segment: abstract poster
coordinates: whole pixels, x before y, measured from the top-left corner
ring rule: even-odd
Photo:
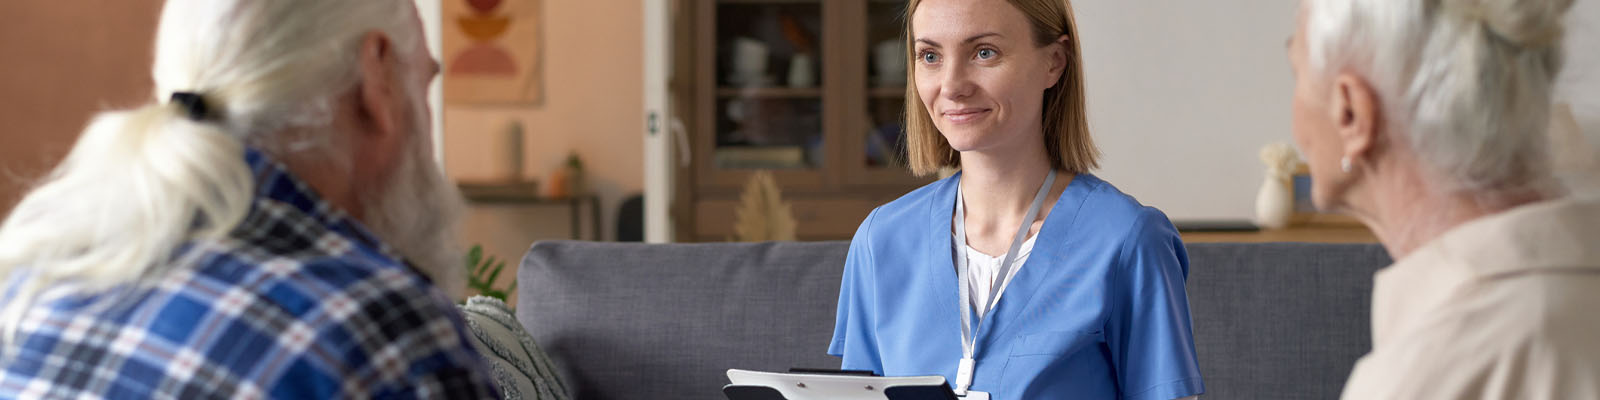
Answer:
[[[540,0],[441,0],[443,4],[443,78],[446,103],[462,105],[538,105],[543,101],[541,22]]]

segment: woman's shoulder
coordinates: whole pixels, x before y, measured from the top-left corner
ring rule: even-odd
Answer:
[[[937,199],[947,192],[953,190],[956,177],[951,176],[920,187],[876,208],[873,213],[873,221],[901,224],[913,221],[921,221],[928,211],[928,207],[935,205]]]
[[[1141,203],[1135,198],[1096,178],[1090,177],[1097,189],[1088,195],[1073,233],[1076,238],[1073,243],[1109,250],[1117,268],[1125,272],[1117,275],[1133,279],[1144,277],[1167,275],[1184,277],[1188,275],[1187,252],[1175,227],[1161,210]]]
[[[1140,242],[1172,240],[1178,236],[1176,230],[1165,213],[1154,207],[1143,204],[1137,198],[1122,191],[1110,183],[1090,174],[1082,174],[1075,178],[1082,180],[1087,191],[1077,223],[1082,225],[1114,230],[1095,235],[1120,242],[1119,244],[1131,244],[1136,245]]]
[[[921,229],[927,226],[930,210],[942,195],[953,190],[954,177],[939,180],[916,189],[874,209],[861,224],[853,240],[892,238],[902,236]]]

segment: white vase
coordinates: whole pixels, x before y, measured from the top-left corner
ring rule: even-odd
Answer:
[[[883,86],[891,86],[904,84],[906,76],[906,52],[903,41],[896,39],[879,42],[874,48],[873,64],[878,80],[874,85]]]
[[[508,182],[521,182],[525,180],[523,168],[523,145],[524,141],[523,128],[519,120],[510,120],[503,131],[501,147],[504,155],[502,160],[505,171],[504,180]]]
[[[1273,229],[1281,229],[1288,226],[1294,209],[1294,198],[1289,180],[1281,177],[1269,175],[1264,181],[1259,191],[1256,203],[1256,224],[1262,228]]]
[[[805,54],[798,54],[792,57],[787,82],[790,87],[801,88],[808,88],[816,85],[815,75],[812,71],[812,62],[810,56]]]

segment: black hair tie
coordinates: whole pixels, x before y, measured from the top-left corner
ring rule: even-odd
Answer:
[[[171,101],[184,107],[187,113],[189,118],[195,121],[205,121],[209,116],[209,109],[203,97],[197,93],[189,92],[174,92],[171,97]]]

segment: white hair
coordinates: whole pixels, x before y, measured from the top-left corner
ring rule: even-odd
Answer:
[[[1574,0],[1307,0],[1305,4],[1305,38],[1312,73],[1324,76],[1348,72],[1364,76],[1379,94],[1390,132],[1403,137],[1392,137],[1414,150],[1424,165],[1440,179],[1438,190],[1479,194],[1543,189],[1552,182],[1547,145],[1547,129],[1556,79],[1563,66],[1563,18]]]
[[[254,178],[243,158],[245,144],[259,146],[273,155],[328,148],[334,99],[359,84],[359,51],[364,33],[383,31],[403,54],[422,38],[414,24],[415,13],[409,0],[167,0],[156,39],[154,73],[156,102],[133,110],[106,112],[95,117],[62,163],[17,205],[0,229],[0,281],[11,284],[0,311],[0,327],[10,336],[40,290],[67,283],[95,291],[159,274],[178,246],[191,240],[224,238],[244,217],[253,202]],[[184,107],[167,101],[175,91],[202,94],[211,116],[203,121],[190,120]]]
[[[457,239],[455,225],[466,208],[464,198],[432,158],[431,137],[426,131],[412,132],[410,143],[394,172],[386,178],[376,193],[357,193],[365,211],[361,221],[376,235],[409,260],[451,297],[459,298],[467,276],[461,268],[462,252],[456,247]],[[429,128],[427,103],[421,93],[408,93],[405,97],[413,100],[410,126],[420,129]],[[401,85],[402,90],[411,91],[411,86]]]

